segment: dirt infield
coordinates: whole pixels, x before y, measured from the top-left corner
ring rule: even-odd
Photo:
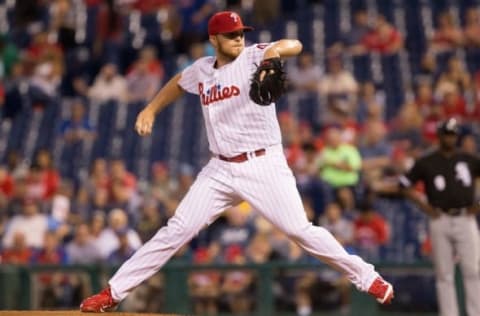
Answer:
[[[32,316],[81,316],[96,315],[91,313],[82,313],[77,310],[65,310],[63,311],[0,311],[0,316],[21,316],[25,315]],[[131,313],[113,312],[111,313],[104,313],[101,315],[107,315],[109,314],[117,316],[180,316],[182,315],[166,314],[149,314]]]

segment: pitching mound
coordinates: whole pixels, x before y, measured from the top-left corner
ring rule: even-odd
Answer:
[[[24,316],[22,315],[31,316],[83,316],[96,315],[91,313],[82,313],[78,311],[74,310],[68,311],[63,311],[0,311],[0,316]],[[150,314],[130,313],[115,312],[111,313],[104,313],[101,315],[109,314],[117,316],[179,316],[181,315],[165,314]]]

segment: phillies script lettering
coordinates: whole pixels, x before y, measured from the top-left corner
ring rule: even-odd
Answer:
[[[234,85],[229,86],[231,87],[226,86],[222,88],[220,85],[214,85],[209,88],[205,93],[204,91],[204,87],[203,83],[199,83],[198,88],[201,101],[202,105],[207,106],[212,103],[233,97],[234,96],[238,96],[240,93],[240,89]]]

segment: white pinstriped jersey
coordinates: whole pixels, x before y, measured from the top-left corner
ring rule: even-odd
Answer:
[[[230,157],[246,152],[281,144],[281,135],[274,104],[267,106],[260,106],[253,102],[249,97],[250,80],[258,64],[262,61],[265,50],[270,44],[255,44],[245,48],[234,61],[219,68],[214,68],[215,57],[202,57],[182,72],[179,84],[185,91],[199,95],[205,122],[210,151],[215,154],[219,154]]]

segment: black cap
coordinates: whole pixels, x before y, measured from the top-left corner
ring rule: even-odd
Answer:
[[[438,134],[454,134],[458,135],[460,131],[460,128],[458,123],[456,119],[454,118],[449,118],[449,119],[439,124],[437,131]]]

